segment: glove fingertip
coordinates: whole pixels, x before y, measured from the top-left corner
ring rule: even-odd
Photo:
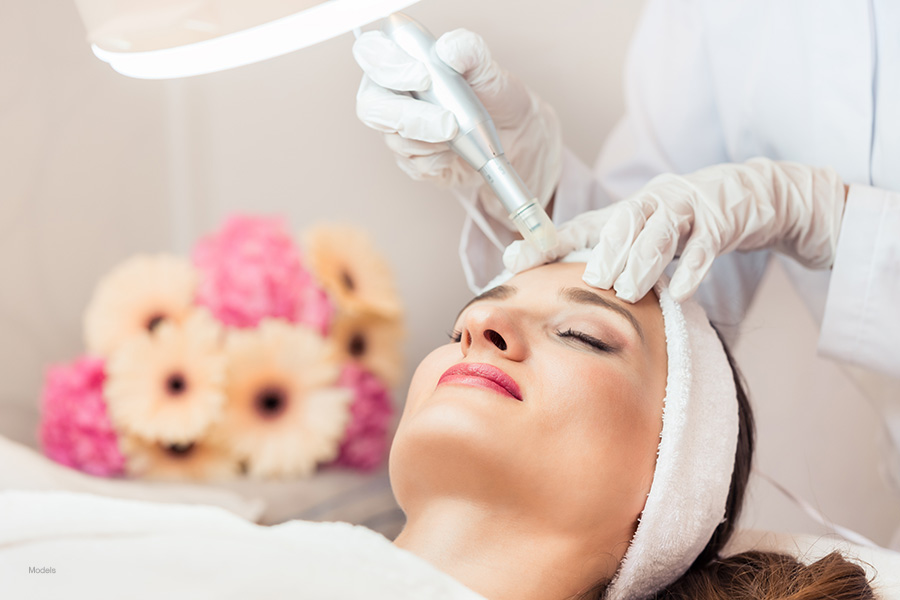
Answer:
[[[545,253],[538,250],[529,243],[522,241],[517,241],[510,244],[504,252],[503,257],[504,266],[512,273],[517,273],[551,262],[557,258],[553,253]]]
[[[665,263],[659,260],[641,262],[637,264],[628,263],[622,273],[616,280],[614,286],[618,297],[633,303],[638,301],[646,295],[659,279],[665,269]]]
[[[584,274],[583,280],[593,287],[597,287],[601,289],[612,289],[614,283],[621,273],[621,270],[612,265],[612,256],[610,256],[609,248],[604,244],[600,242],[592,251],[587,263]]]
[[[617,297],[629,303],[634,303],[643,297],[646,292],[640,293],[639,289],[635,287],[629,282],[621,284],[617,281],[615,285],[613,286]]]
[[[527,250],[522,246],[522,242],[516,241],[508,245],[504,251],[502,256],[502,260],[506,269],[513,273],[517,273],[524,269],[520,266],[526,263],[527,259],[523,255]]]
[[[450,111],[446,111],[441,118],[440,128],[444,138],[443,140],[431,140],[436,142],[445,141],[449,142],[455,138],[459,130],[458,122],[454,114]]]
[[[681,302],[693,296],[705,276],[708,272],[715,254],[712,250],[697,244],[690,244],[685,250],[672,277],[669,287],[669,292],[676,301]]]
[[[370,79],[382,87],[397,91],[425,91],[431,86],[431,78],[428,69],[420,62],[408,54],[394,42],[378,31],[370,31],[362,34],[354,43],[352,50],[353,57],[359,66]]]
[[[391,106],[392,113],[391,117],[397,124],[396,130],[402,137],[429,143],[440,143],[452,140],[457,133],[458,125],[455,117],[452,112],[424,101],[401,97],[402,102]]]
[[[699,286],[704,274],[697,271],[689,271],[682,268],[676,270],[669,285],[669,292],[673,298],[678,302],[682,302],[693,296]]]
[[[609,289],[609,286],[604,286],[600,280],[595,273],[588,272],[587,268],[583,275],[582,280],[588,285],[595,288],[602,289]]]
[[[587,264],[582,278],[584,282],[593,287],[607,290],[612,288],[613,280],[612,282],[613,275],[593,261],[593,257],[590,262]]]
[[[442,61],[460,74],[464,74],[479,64],[490,61],[490,54],[481,36],[471,31],[462,28],[445,33],[435,42],[435,52]]]
[[[691,290],[686,289],[684,285],[669,285],[669,293],[675,302],[681,303],[688,299],[692,294]]]

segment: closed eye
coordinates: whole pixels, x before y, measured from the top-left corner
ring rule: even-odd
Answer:
[[[557,331],[557,335],[563,338],[573,338],[593,348],[603,352],[610,352],[614,350],[614,348],[601,340],[582,332],[576,331],[570,328],[565,331]]]
[[[455,343],[459,343],[461,340],[461,331],[459,330],[455,330],[451,332],[448,332],[448,336],[454,344]]]

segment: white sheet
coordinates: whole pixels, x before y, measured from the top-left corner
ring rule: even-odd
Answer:
[[[205,486],[94,477],[60,465],[48,459],[33,449],[0,436],[0,490],[21,490],[68,491],[90,493],[119,498],[128,498],[159,502],[215,505],[253,522],[260,519],[265,509],[264,501],[257,498],[245,498],[236,493]]]
[[[257,526],[215,507],[158,504],[64,492],[14,492],[0,492],[0,595],[5,598],[28,599],[140,599],[195,600],[308,598],[318,600],[366,598],[376,600],[480,600],[484,599],[417,557],[392,545],[386,538],[366,528],[342,523],[317,523],[294,521],[271,527]],[[29,568],[53,569],[51,573],[29,573]]]
[[[312,598],[316,600],[369,599],[485,600],[416,556],[393,546],[386,538],[368,529],[343,523],[318,523],[294,521],[271,527],[258,526],[217,507],[143,502],[67,492],[0,491],[0,597],[33,600],[62,598],[100,600],[111,598],[189,600]],[[900,600],[900,554],[891,551],[870,549],[822,536],[776,534],[771,532],[744,531],[729,545],[733,552],[754,548],[787,552],[811,561],[835,549],[859,558],[873,576],[877,596],[884,600]],[[29,573],[30,567],[53,572]]]

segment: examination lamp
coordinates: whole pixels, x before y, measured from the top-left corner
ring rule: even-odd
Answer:
[[[205,74],[237,67],[272,58],[316,44],[376,21],[416,3],[416,0],[75,0],[88,32],[88,40],[96,56],[123,75],[144,79],[170,79]]]
[[[205,74],[245,65],[275,57],[318,43],[377,21],[382,21],[382,31],[413,57],[424,63],[432,77],[432,88],[413,96],[448,109],[457,117],[460,132],[449,146],[483,176],[506,209],[510,218],[525,238],[542,250],[552,249],[556,244],[556,231],[549,218],[507,160],[490,116],[463,78],[439,59],[433,49],[435,39],[425,28],[412,19],[396,12],[414,4],[417,0],[75,0],[88,32],[88,39],[96,56],[123,75],[145,79],[170,79]]]

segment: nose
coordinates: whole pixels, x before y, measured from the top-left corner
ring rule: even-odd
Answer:
[[[461,341],[462,355],[467,356],[473,352],[497,353],[510,360],[521,361],[526,357],[527,348],[521,330],[509,313],[502,308],[486,305],[474,306],[469,309],[462,324]]]

